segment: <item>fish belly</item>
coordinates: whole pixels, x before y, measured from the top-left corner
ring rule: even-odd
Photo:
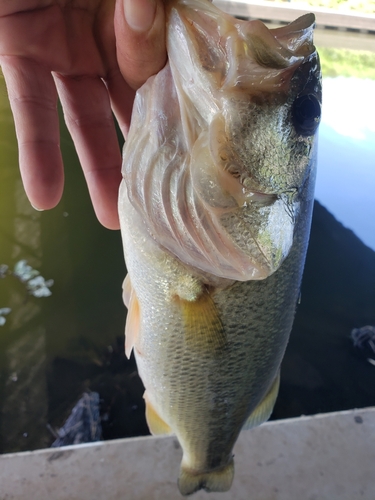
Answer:
[[[262,400],[277,376],[292,324],[298,296],[307,238],[297,228],[295,242],[288,257],[278,271],[265,280],[229,283],[227,287],[211,287],[210,293],[222,326],[223,341],[215,345],[197,333],[186,331],[186,321],[178,298],[196,277],[188,268],[159,246],[146,230],[139,216],[128,200],[125,183],[122,187],[121,223],[127,265],[133,289],[139,303],[140,317],[139,331],[134,335],[134,350],[140,375],[146,390],[146,402],[170,431],[176,434],[183,450],[182,469],[197,475],[224,469],[232,464],[232,448],[243,426]],[[311,201],[306,207],[305,224],[311,211]]]

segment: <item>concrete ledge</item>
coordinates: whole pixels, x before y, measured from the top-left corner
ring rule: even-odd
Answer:
[[[370,408],[266,423],[256,429],[242,432],[235,448],[235,478],[231,492],[219,494],[200,492],[193,496],[194,500],[208,499],[213,500],[373,500],[375,493],[375,408]],[[181,450],[175,438],[171,436],[135,438],[4,455],[0,455],[0,500],[117,500],[121,499],[138,500],[166,500],[182,498],[178,492],[176,483],[181,457]]]
[[[267,1],[263,1],[235,0],[231,1],[225,0],[214,0],[214,4],[224,11],[236,16],[252,19],[257,19],[282,22],[290,22],[294,20],[298,17],[308,12],[314,12],[316,16],[316,25],[319,27],[327,27],[345,29],[351,29],[365,31],[375,31],[375,15],[370,15],[352,12],[339,12],[331,9],[286,3],[278,3]]]

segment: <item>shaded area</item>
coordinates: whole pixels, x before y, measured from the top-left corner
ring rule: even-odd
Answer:
[[[125,311],[121,297],[121,287],[125,271],[119,231],[110,231],[100,226],[93,211],[84,179],[74,147],[63,121],[61,121],[61,146],[64,158],[66,182],[63,198],[53,211],[35,212],[26,198],[18,170],[17,146],[11,115],[3,81],[0,74],[0,264],[13,269],[17,262],[26,261],[43,276],[54,280],[51,296],[41,299],[29,294],[22,283],[10,276],[0,280],[0,309],[7,312],[2,315],[0,330],[0,453],[31,450],[50,446],[55,438],[48,429],[49,424],[55,430],[60,428],[85,390],[98,388],[104,438],[147,433],[145,422],[141,383],[134,382],[134,362],[128,362],[123,354],[123,338]],[[117,420],[117,414],[136,413],[139,407],[139,421]],[[139,397],[134,401],[134,390]],[[121,342],[117,345],[117,337],[121,337]]]
[[[368,325],[375,325],[375,252],[363,244],[355,235],[341,224],[319,203],[315,202],[311,234],[301,292],[301,303],[298,307],[289,345],[282,365],[280,394],[275,407],[273,418],[280,418],[370,406],[375,404],[375,367],[367,361],[368,351],[354,346],[350,334],[352,329]]]
[[[57,357],[53,360],[47,374],[50,426],[54,428],[60,427],[68,417],[72,409],[72,404],[77,402],[84,391],[92,391],[99,394],[100,421],[102,429],[102,439],[110,439],[150,434],[145,420],[145,407],[143,397],[144,388],[137,372],[134,357],[129,360],[124,355],[124,339],[120,336],[113,344],[103,351],[93,344],[81,338],[80,347],[72,346],[73,355],[65,358]]]
[[[51,447],[56,447],[93,442],[101,440],[102,434],[99,409],[99,394],[96,392],[85,392],[74,407],[71,413],[65,423],[60,429],[56,431],[49,426],[52,434],[56,436],[56,440],[52,443]]]

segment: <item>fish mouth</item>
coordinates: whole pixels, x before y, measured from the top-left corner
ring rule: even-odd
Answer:
[[[261,190],[254,186],[254,180],[249,176],[248,172],[241,172],[237,169],[233,170],[233,167],[226,168],[222,166],[219,166],[219,181],[221,185],[236,202],[239,207],[245,207],[251,205],[259,207],[265,207],[274,204],[279,198],[281,194],[274,192],[267,192],[267,190]]]
[[[275,193],[264,193],[260,191],[254,191],[244,188],[242,189],[243,193],[242,196],[236,196],[236,200],[239,206],[243,207],[247,207],[249,205],[255,205],[258,207],[267,207],[274,204],[279,198],[279,195]]]
[[[231,141],[227,134],[225,118],[222,114],[218,113],[213,119],[210,124],[209,133],[209,149],[212,160],[212,166],[214,171],[216,171],[216,180],[223,190],[227,192],[236,202],[238,207],[243,207],[248,205],[267,206],[272,205],[279,197],[279,193],[259,184],[253,177],[236,152],[230,145]]]
[[[297,200],[298,196],[299,189],[296,187],[291,187],[283,189],[277,192],[273,190],[272,191],[262,190],[253,187],[254,183],[253,179],[250,177],[246,177],[244,181],[240,183],[244,185],[243,189],[245,200],[245,204],[248,200],[248,202],[256,204],[259,206],[269,206],[273,204],[280,199],[284,202],[285,205],[291,205]]]
[[[269,187],[260,186],[257,180],[242,166],[237,162],[229,162],[216,165],[219,172],[218,176],[220,184],[228,193],[231,197],[235,199],[239,207],[244,207],[251,205],[258,207],[264,207],[272,205],[281,198],[286,205],[290,205],[295,202],[298,195],[299,189],[294,186],[289,187],[285,186],[280,190],[276,190]]]

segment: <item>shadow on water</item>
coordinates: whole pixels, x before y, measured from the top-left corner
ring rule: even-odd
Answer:
[[[347,229],[340,223],[319,203],[315,202],[311,234],[301,292],[301,302],[298,306],[290,341],[282,364],[280,393],[272,418],[280,418],[370,406],[375,405],[375,367],[367,360],[368,352],[358,347],[354,348],[350,333],[353,328],[375,324],[375,252],[361,242],[351,230]]]
[[[48,212],[37,212],[31,207],[24,194],[18,171],[17,146],[4,84],[0,75],[0,264],[7,264],[10,269],[23,258],[45,278],[54,280],[51,297],[36,298],[28,294],[23,283],[11,276],[0,279],[0,308],[11,308],[4,325],[0,326],[0,453],[49,447],[55,438],[46,426],[56,429],[61,426],[84,391],[91,390],[100,394],[103,439],[148,434],[144,416],[143,389],[132,358],[129,362],[124,355],[123,338],[125,311],[121,298],[121,287],[125,271],[119,232],[109,231],[100,226],[95,217],[74,148],[65,126],[61,123],[63,156],[66,169],[66,182],[63,198],[57,208]],[[350,337],[351,329],[369,324],[375,325],[375,252],[366,246],[349,230],[344,227],[322,206],[316,201],[310,242],[302,288],[302,300],[298,308],[291,338],[282,367],[281,387],[273,418],[283,418],[328,411],[375,405],[375,367],[369,363],[363,350],[354,347]]]
[[[0,308],[11,308],[0,328],[0,452],[9,452],[47,447],[55,439],[46,426],[60,427],[83,392],[88,389],[99,391],[101,398],[103,438],[144,434],[148,432],[144,418],[143,388],[136,372],[134,360],[127,361],[123,353],[123,338],[125,315],[121,291],[125,270],[119,231],[107,231],[96,220],[73,144],[61,119],[61,145],[64,159],[66,180],[63,198],[56,209],[45,212],[36,212],[30,205],[24,193],[18,170],[17,146],[13,123],[3,80],[0,74],[0,264],[6,264],[11,271],[17,262],[24,259],[45,278],[54,280],[51,297],[36,298],[28,294],[24,283],[9,274],[0,280]]]

